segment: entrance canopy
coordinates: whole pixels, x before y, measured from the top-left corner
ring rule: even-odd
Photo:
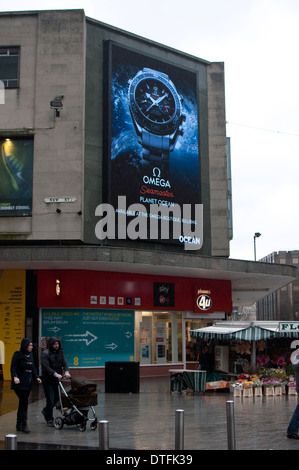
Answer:
[[[220,321],[215,321],[213,326],[192,330],[190,332],[190,336],[193,337],[226,339],[254,341],[276,338],[277,337],[292,337],[296,338],[299,337],[299,330],[293,331],[280,331],[280,322],[256,321],[248,322],[238,321],[234,322]]]

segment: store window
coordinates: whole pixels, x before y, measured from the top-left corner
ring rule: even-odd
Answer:
[[[153,364],[180,363],[183,361],[182,352],[182,313],[174,312],[164,312],[138,311],[135,314],[135,330],[136,360],[143,364]]]
[[[19,88],[19,69],[20,47],[0,47],[0,79],[4,85],[5,88]]]

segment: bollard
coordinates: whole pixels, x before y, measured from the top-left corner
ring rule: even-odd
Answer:
[[[226,402],[227,420],[227,432],[228,450],[236,450],[235,436],[235,432],[234,411],[234,402],[232,401],[228,401]]]
[[[5,450],[17,450],[17,435],[11,434],[9,434],[5,436]]]
[[[99,422],[99,446],[100,450],[109,450],[109,422],[104,420]]]
[[[184,450],[184,410],[182,410],[178,409],[177,411],[176,409],[175,422],[175,450]]]

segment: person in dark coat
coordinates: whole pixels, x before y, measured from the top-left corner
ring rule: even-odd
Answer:
[[[199,369],[208,371],[207,372],[207,375],[211,373],[213,370],[213,362],[211,354],[209,352],[209,348],[206,346],[204,346],[201,354],[199,357]]]
[[[36,368],[34,364],[32,352],[33,346],[31,339],[27,338],[22,338],[20,350],[15,352],[13,355],[11,363],[11,387],[19,398],[19,403],[18,407],[16,429],[21,432],[28,433],[30,432],[27,425],[28,401],[29,396],[32,389],[33,379],[36,379],[38,383],[42,383],[38,376]]]
[[[68,378],[70,378],[69,368],[63,351],[61,347],[61,343],[59,339],[54,337],[48,339],[47,348],[41,355],[42,377],[43,386],[46,399],[46,405],[42,411],[44,418],[49,426],[54,426],[53,409],[59,398],[58,389],[58,384],[64,375]]]
[[[299,439],[298,430],[299,432],[299,363],[295,363],[293,367],[295,374],[296,387],[297,397],[297,405],[294,411],[288,426],[287,431],[287,437],[291,439]],[[299,360],[299,356],[297,356],[297,360]]]

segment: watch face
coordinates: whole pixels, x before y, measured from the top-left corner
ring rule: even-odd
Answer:
[[[160,81],[152,79],[145,80],[142,80],[137,86],[135,92],[135,100],[140,110],[144,117],[150,120],[154,123],[167,123],[174,116],[176,105],[172,93],[168,87]]]
[[[181,106],[180,99],[174,86],[170,80],[165,75],[156,73],[145,72],[137,74],[131,83],[129,91],[130,107],[132,113],[140,126],[153,133],[161,135],[165,135],[174,132],[180,124]]]

